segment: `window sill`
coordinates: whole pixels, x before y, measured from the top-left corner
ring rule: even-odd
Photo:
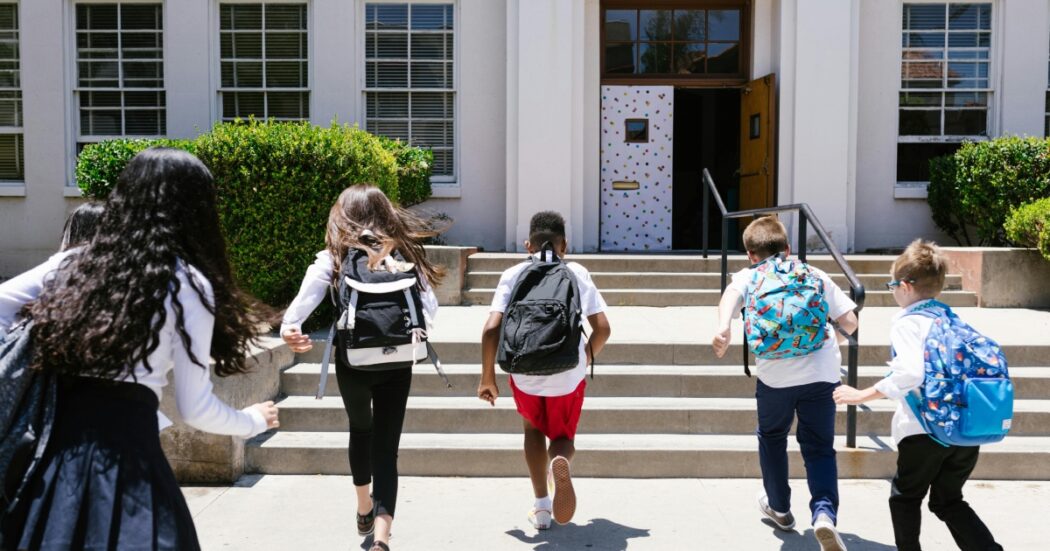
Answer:
[[[461,186],[457,183],[443,183],[441,184],[431,184],[432,193],[431,198],[441,199],[446,198],[461,198]]]
[[[0,186],[0,197],[26,197],[26,189],[25,184],[10,183],[12,184],[2,183]]]
[[[894,188],[894,199],[926,199],[928,195],[927,186],[928,182],[897,182]]]
[[[70,186],[65,186],[63,192],[63,196],[67,198],[78,198],[83,197],[80,187]]]

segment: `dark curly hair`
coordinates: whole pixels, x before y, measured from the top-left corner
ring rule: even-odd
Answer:
[[[216,207],[216,195],[212,175],[200,160],[185,151],[157,147],[140,152],[127,165],[107,201],[96,233],[83,249],[66,258],[31,309],[37,366],[62,373],[116,379],[134,375],[134,368],[140,362],[150,372],[149,355],[157,349],[166,319],[166,302],[170,299],[175,318],[175,329],[188,352],[192,341],[185,327],[183,306],[177,298],[181,287],[177,274],[181,261],[198,269],[212,286],[211,299],[192,275],[187,279],[215,321],[210,350],[217,375],[224,376],[247,371],[246,360],[249,345],[262,327],[253,305],[234,285]],[[191,361],[206,369],[208,358],[197,358],[190,352]]]

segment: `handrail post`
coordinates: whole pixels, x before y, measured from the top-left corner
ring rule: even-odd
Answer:
[[[729,228],[729,219],[723,215],[722,222],[722,238],[721,267],[721,292],[724,293],[727,286],[728,264],[728,250]]]
[[[858,381],[859,329],[859,313],[857,313],[858,319],[858,327],[853,334],[853,338],[850,342],[848,347],[847,370],[847,385],[857,389]],[[854,404],[847,407],[847,423],[846,446],[849,448],[856,448],[857,428],[857,408]],[[851,288],[851,296],[855,299],[855,295]]]
[[[802,262],[806,262],[807,252],[806,244],[807,240],[807,217],[805,211],[800,209],[798,213],[798,257]]]
[[[702,257],[706,260],[708,257],[709,231],[708,226],[710,191],[706,181],[705,182],[702,173],[701,176],[701,184],[703,196],[702,205]]]

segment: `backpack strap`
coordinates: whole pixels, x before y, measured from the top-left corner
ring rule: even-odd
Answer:
[[[333,321],[328,334],[328,341],[323,354],[318,387],[315,397],[318,401],[324,397],[329,375],[329,366],[336,333],[337,321]]]

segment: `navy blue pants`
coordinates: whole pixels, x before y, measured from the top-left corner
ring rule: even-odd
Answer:
[[[764,486],[770,507],[781,513],[790,511],[791,492],[788,481],[787,439],[796,415],[798,420],[796,435],[804,460],[811,497],[810,508],[813,518],[823,511],[835,522],[839,499],[838,494],[836,453],[834,447],[836,407],[831,394],[839,384],[822,382],[783,388],[774,388],[757,381],[757,393],[759,454]]]

